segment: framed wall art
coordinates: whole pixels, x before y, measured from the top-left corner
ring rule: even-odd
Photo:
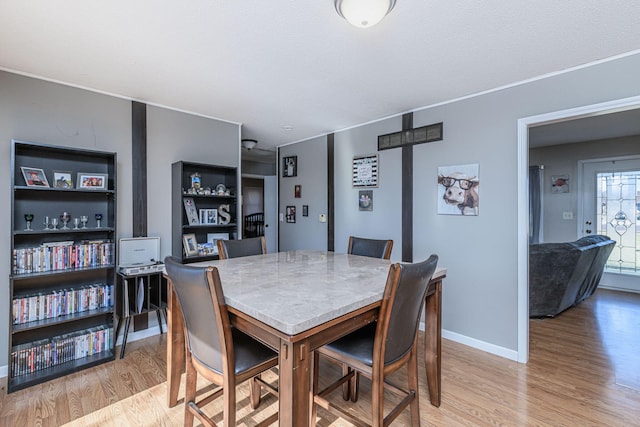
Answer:
[[[296,221],[296,207],[294,206],[287,206],[286,209],[286,222],[289,223],[295,223]]]
[[[354,188],[371,187],[377,187],[379,174],[378,155],[374,154],[375,155],[359,156],[354,156],[352,163],[352,184]]]
[[[569,183],[569,174],[562,174],[564,175],[551,176],[552,182],[551,192],[555,194],[568,193],[570,192]]]
[[[290,156],[288,157],[283,157],[282,166],[282,177],[293,177],[297,176],[297,156]]]
[[[465,165],[447,166],[438,168],[437,191],[438,196],[437,207],[437,213],[442,214],[472,216],[477,216],[479,213],[479,164],[469,164]]]
[[[373,190],[360,190],[358,199],[359,209],[361,211],[373,211]]]

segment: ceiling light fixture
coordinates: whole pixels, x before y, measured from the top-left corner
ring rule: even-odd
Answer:
[[[253,139],[242,139],[241,141],[242,145],[247,151],[251,151],[257,144],[257,140]]]
[[[367,28],[375,25],[383,19],[395,6],[396,0],[334,0],[335,7],[338,14],[354,26],[361,28]]]

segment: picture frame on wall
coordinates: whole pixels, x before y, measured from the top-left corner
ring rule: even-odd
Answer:
[[[361,188],[378,187],[379,171],[379,159],[377,154],[361,156],[354,156],[352,163],[352,186],[355,188]]]
[[[569,185],[570,179],[568,174],[564,174],[562,175],[555,175],[551,177],[552,181],[551,192],[555,194],[569,193],[570,189]]]
[[[373,190],[360,190],[358,199],[359,209],[361,211],[373,211]]]
[[[47,179],[43,169],[23,166],[21,169],[25,182],[28,187],[50,187]]]
[[[301,198],[301,190],[302,186],[300,185],[295,185],[294,188],[294,197],[297,198]]]
[[[289,156],[287,157],[283,157],[282,166],[282,177],[293,177],[297,176],[297,156]]]
[[[105,190],[107,187],[108,178],[108,174],[94,173],[87,173],[79,172],[77,175],[77,189],[94,190]]]
[[[479,187],[480,183],[479,176],[479,164],[462,165],[444,166],[438,167],[437,190],[437,213],[440,215],[452,215],[475,216],[479,215],[480,194]]]
[[[286,206],[286,222],[289,223],[295,223],[296,221],[296,207],[294,206]]]

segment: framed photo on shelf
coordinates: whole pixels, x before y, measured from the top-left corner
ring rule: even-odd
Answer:
[[[217,209],[199,209],[199,218],[200,224],[215,225],[217,224],[218,214],[218,213]]]
[[[283,157],[282,168],[282,177],[293,177],[297,176],[297,156],[290,156],[288,157]]]
[[[187,234],[183,235],[183,243],[184,251],[187,257],[195,256],[198,255],[198,246],[195,234],[191,233],[192,234]]]
[[[99,190],[103,190],[107,188],[108,174],[90,173],[85,173],[79,172],[77,175],[77,188],[80,189]]]
[[[213,254],[218,255],[217,240],[229,240],[229,233],[208,233],[207,236],[207,243],[212,243],[213,245]]]
[[[53,186],[56,188],[70,189],[74,188],[72,177],[72,173],[67,171],[53,171]]]
[[[43,170],[39,168],[26,167],[22,166],[21,169],[26,185],[30,187],[50,187],[49,183]]]
[[[194,200],[192,197],[187,197],[183,199],[185,211],[189,225],[199,225],[200,223]]]

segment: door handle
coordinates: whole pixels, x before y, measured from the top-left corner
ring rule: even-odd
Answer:
[[[586,221],[586,225],[592,225],[592,222],[588,220]]]
[[[587,229],[584,231],[588,234],[591,234],[592,230],[591,229]]]

